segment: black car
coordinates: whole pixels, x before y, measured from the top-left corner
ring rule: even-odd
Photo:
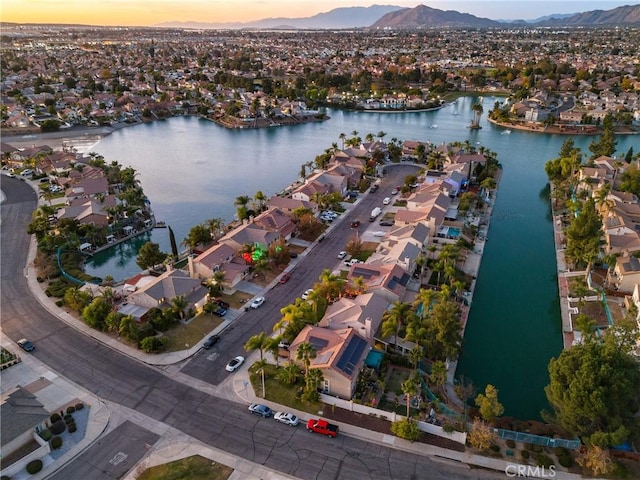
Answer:
[[[220,299],[215,299],[214,302],[217,305],[225,309],[229,309],[230,308],[230,304]]]
[[[373,193],[377,191],[379,187],[377,184],[373,184],[375,185],[372,185],[370,189],[370,193]]]
[[[298,254],[294,252],[290,252],[290,254],[289,252],[290,258],[297,258],[298,256]]]
[[[226,309],[222,307],[219,307],[212,313],[217,316],[222,317],[227,314],[227,309]]]
[[[207,338],[207,339],[203,344],[203,348],[208,349],[215,345],[219,340],[219,336],[218,335],[214,335]]]
[[[350,226],[352,227],[350,228],[356,228],[360,226],[360,221],[358,220],[351,222]]]
[[[380,227],[381,226],[393,226],[393,222],[389,221],[387,221],[383,220],[379,222]]]
[[[23,338],[24,339],[21,339],[17,342],[20,347],[24,350],[29,352],[34,350],[35,349],[35,345],[33,343],[28,340]]]

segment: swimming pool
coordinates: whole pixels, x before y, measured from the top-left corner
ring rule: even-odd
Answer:
[[[452,238],[458,238],[461,234],[461,229],[456,227],[448,227],[448,236]]]

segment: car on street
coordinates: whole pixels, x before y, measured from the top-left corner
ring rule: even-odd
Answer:
[[[288,282],[291,277],[292,276],[288,273],[285,273],[280,277],[279,282],[279,283],[283,284],[287,282]]]
[[[377,191],[379,187],[378,184],[373,184],[375,185],[372,185],[369,191],[371,192],[369,193],[373,193]]]
[[[383,201],[383,205],[389,205],[391,201],[391,198],[389,197],[385,197]]]
[[[391,192],[392,195],[395,195],[399,193],[399,189],[398,188],[394,188]]]
[[[243,364],[245,360],[243,356],[238,356],[228,362],[225,368],[227,372],[233,372],[237,369]]]
[[[256,297],[252,302],[250,305],[250,306],[252,309],[256,309],[260,307],[265,301],[265,298],[263,297]]]
[[[254,403],[255,404],[251,404],[248,408],[250,412],[263,417],[263,418],[267,418],[273,415],[273,412],[270,407],[266,406],[266,405]]]
[[[309,295],[313,293],[313,289],[308,289],[302,294],[301,298],[304,300],[306,300],[309,296]]]
[[[213,311],[213,314],[219,317],[222,317],[226,315],[228,310],[223,307],[218,307],[217,309]]]
[[[211,335],[213,336],[208,337],[202,345],[204,349],[208,349],[215,345],[219,340],[219,336],[217,335]]]
[[[6,175],[11,178],[16,178],[16,175],[12,172],[11,172]]]
[[[297,416],[289,412],[276,412],[274,416],[274,420],[287,425],[294,427],[299,424],[299,420]]]
[[[350,227],[352,228],[356,228],[360,226],[360,221],[358,220],[351,222]]]
[[[338,259],[342,259],[346,257],[347,253],[346,251],[340,251],[337,256]]]
[[[19,174],[24,177],[34,174],[33,173],[35,172],[31,169],[25,169]]]
[[[29,352],[34,350],[35,349],[35,345],[30,341],[24,338],[19,340],[18,340],[17,344],[24,350]]]

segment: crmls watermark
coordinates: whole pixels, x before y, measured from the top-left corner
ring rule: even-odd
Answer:
[[[505,474],[509,477],[523,477],[546,478],[554,478],[556,475],[555,465],[547,467],[524,465],[514,464],[510,464],[505,469]]]

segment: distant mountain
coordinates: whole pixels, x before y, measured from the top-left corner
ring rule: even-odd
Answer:
[[[408,8],[388,13],[383,16],[370,27],[375,28],[437,28],[450,27],[457,28],[474,27],[479,28],[498,27],[502,25],[499,22],[485,18],[480,18],[470,14],[462,13],[455,11],[445,11],[428,7],[424,5],[420,5],[414,8]]]
[[[266,28],[273,29],[336,29],[368,27],[387,13],[402,9],[403,7],[388,5],[373,5],[369,7],[353,7],[339,8],[309,17],[297,18],[270,18],[244,23],[236,22],[230,23],[182,22],[165,22],[154,26],[177,28],[212,29]]]
[[[596,10],[576,14],[569,17],[560,19],[556,18],[544,21],[535,25],[548,26],[587,26],[610,25],[640,25],[640,4],[633,6],[623,6],[608,10]]]

